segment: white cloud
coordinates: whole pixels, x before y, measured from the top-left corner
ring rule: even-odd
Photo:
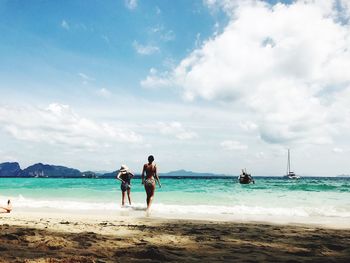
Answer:
[[[128,9],[132,10],[137,8],[138,3],[137,0],[125,0],[125,5]]]
[[[257,153],[256,152],[255,157],[258,159],[265,159],[266,158],[266,154],[263,152],[261,151]]]
[[[110,38],[106,35],[101,35],[101,37],[109,46],[111,43]]]
[[[107,89],[106,88],[102,88],[98,90],[97,89],[97,94],[102,97],[107,98],[111,97],[112,93]]]
[[[174,31],[172,30],[168,30],[162,25],[157,25],[157,26],[150,28],[150,33],[158,36],[160,40],[167,42],[175,40],[176,36]]]
[[[201,44],[202,45],[201,35],[202,34],[198,33],[197,32],[195,42],[195,46],[196,48],[200,48]]]
[[[176,137],[177,139],[182,140],[187,140],[192,139],[197,137],[197,135],[196,133],[184,128],[182,124],[179,122],[168,122],[170,123],[159,122],[158,125],[160,133],[166,135],[171,135]]]
[[[245,131],[254,131],[258,129],[258,125],[255,123],[251,121],[241,121],[239,124],[240,127]]]
[[[82,83],[85,85],[89,83],[90,82],[95,81],[95,79],[85,74],[80,72],[79,74],[78,72],[78,76],[82,79]]]
[[[166,42],[175,40],[176,37],[174,32],[172,30],[168,30],[168,31],[162,33],[161,38],[163,41],[167,41]]]
[[[248,146],[243,144],[238,141],[228,140],[224,141],[219,144],[226,150],[231,150],[229,151],[236,150],[245,150],[249,147]]]
[[[335,147],[335,149],[334,147],[332,151],[335,153],[339,154],[344,152],[345,151],[341,148]]]
[[[67,30],[70,30],[70,26],[68,22],[66,20],[62,20],[61,25],[61,27]]]
[[[140,85],[145,88],[157,88],[167,86],[171,84],[171,79],[170,81],[167,77],[169,73],[167,72],[163,72],[159,74],[157,70],[155,68],[151,68],[150,70],[150,74],[145,79],[140,82]]]
[[[56,103],[52,103],[46,108],[35,108],[31,107],[25,108],[4,106],[0,107],[0,122],[2,129],[15,138],[19,140],[33,142],[58,145],[67,145],[71,148],[92,150],[117,143],[138,143],[142,141],[142,136],[126,128],[120,127],[114,124],[106,123],[100,123],[80,116],[73,111],[70,106]]]
[[[134,41],[133,44],[133,46],[137,53],[143,55],[150,55],[156,53],[160,51],[159,47],[151,45],[142,45],[140,44],[136,41]]]
[[[332,143],[337,126],[344,125],[344,121],[349,119],[349,106],[345,105],[341,96],[347,96],[350,88],[350,75],[347,70],[350,66],[350,28],[348,20],[339,22],[340,13],[348,12],[348,2],[343,1],[343,10],[336,9],[336,1],[296,1],[289,5],[279,3],[273,6],[261,1],[225,1],[207,0],[206,2],[210,8],[223,8],[230,16],[230,21],[223,31],[204,42],[169,73],[151,73],[140,84],[144,86],[164,86],[177,87],[182,90],[184,98],[190,101],[199,98],[211,101],[216,100],[232,105],[237,110],[237,104],[242,112],[250,112],[261,139],[269,143],[301,143],[324,144]],[[342,109],[341,115],[334,116],[336,109]]]
[[[348,20],[350,19],[350,1],[348,0],[341,0],[339,1],[341,8],[340,13],[341,11],[342,17],[343,19]]]
[[[94,28],[93,27],[89,27],[87,26],[83,23],[72,23],[65,20],[62,20],[60,25],[61,25],[62,28],[68,31],[87,31],[94,32]]]

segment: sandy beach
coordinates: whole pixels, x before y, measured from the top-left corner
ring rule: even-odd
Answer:
[[[177,220],[150,218],[111,217],[80,215],[33,213],[24,213],[0,214],[0,262],[169,262],[306,262],[350,262],[350,230],[301,225],[285,225],[254,223],[239,223],[225,222]]]

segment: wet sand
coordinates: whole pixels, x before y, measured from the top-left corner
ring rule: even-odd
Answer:
[[[92,218],[86,215],[76,216],[42,214],[38,215],[24,214],[0,214],[0,262],[171,262],[350,262],[350,229],[332,229],[314,226],[296,225],[275,225],[255,223],[237,223],[181,220],[170,220],[151,218],[132,218],[124,217],[103,219],[102,217]]]

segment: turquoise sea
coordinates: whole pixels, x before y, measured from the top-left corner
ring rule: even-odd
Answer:
[[[214,178],[161,178],[162,188],[157,187],[151,214],[157,217],[241,221],[257,221],[332,224],[340,224],[350,226],[350,178],[328,177],[311,177],[298,180],[289,180],[271,177],[255,177],[255,184],[245,185],[238,184],[236,177]],[[112,213],[126,215],[142,216],[145,208],[145,193],[140,178],[132,179],[132,205],[122,208],[120,204],[121,194],[119,181],[111,179],[60,179],[38,178],[0,178],[0,205],[4,205],[8,197],[13,201],[14,211],[61,211],[91,213]]]

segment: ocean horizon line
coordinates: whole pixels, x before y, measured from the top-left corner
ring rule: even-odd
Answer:
[[[12,178],[25,179],[105,179],[109,180],[111,179],[115,179],[115,176],[105,177],[101,176],[101,177],[97,175],[96,177],[87,177],[83,176],[79,177],[61,176],[44,176],[40,177],[26,176],[0,176],[0,179]],[[224,175],[226,176],[219,175],[205,176],[197,175],[199,176],[194,175],[190,176],[182,175],[165,175],[159,174],[159,176],[164,178],[171,179],[229,179],[227,178],[237,179],[240,175]],[[318,176],[314,175],[306,175],[308,176],[303,176],[298,180],[305,178],[305,179],[309,178],[313,178],[315,179],[319,178],[326,179],[333,179],[337,178],[346,179],[350,179],[349,175]],[[287,180],[283,177],[286,175],[266,175],[268,176],[262,175],[255,175],[254,178],[265,179],[271,178],[272,179],[276,179]],[[141,174],[135,174],[133,178],[136,179],[140,179],[142,178]]]
[[[115,178],[116,174],[119,170],[109,171],[101,171],[88,170],[83,172],[78,169],[60,165],[44,164],[40,162],[30,165],[22,170],[18,162],[4,162],[0,164],[0,178],[97,178],[102,179]],[[159,176],[163,176],[169,178],[221,178],[239,177],[239,174],[230,174],[210,172],[198,172],[182,169],[172,171],[159,173]],[[328,178],[333,178],[337,177],[342,178],[346,178],[350,177],[350,174],[322,175],[314,175],[298,173],[302,178],[315,177]],[[264,174],[251,175],[254,177],[267,177],[276,178],[286,176],[282,173],[278,175]],[[135,178],[140,177],[140,173],[135,174]]]

